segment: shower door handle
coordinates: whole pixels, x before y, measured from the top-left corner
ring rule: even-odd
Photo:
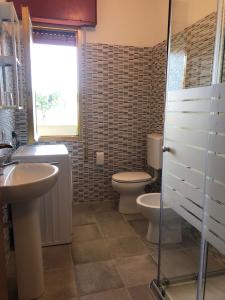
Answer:
[[[170,152],[171,149],[169,147],[163,146],[162,149],[163,152]]]

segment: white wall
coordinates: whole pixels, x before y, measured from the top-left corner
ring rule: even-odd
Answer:
[[[88,31],[87,36],[87,41],[91,43],[101,43],[146,47],[152,46],[166,39],[167,33],[168,5],[169,0],[97,0],[97,15],[98,19],[96,28]],[[217,0],[174,0],[173,15],[173,32],[178,32],[191,25],[217,9]]]
[[[94,43],[102,43],[133,46],[144,47],[152,46],[166,39],[167,31],[168,4],[168,0],[97,0],[97,17],[98,17],[96,29],[87,32],[87,42]]]
[[[217,0],[174,0],[173,3],[172,11],[173,11],[172,25],[172,29],[173,33],[176,33],[183,30],[184,29],[213,12],[217,10]]]

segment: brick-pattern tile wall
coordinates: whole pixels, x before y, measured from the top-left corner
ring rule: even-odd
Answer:
[[[146,166],[146,133],[163,132],[163,126],[166,59],[166,43],[164,42],[150,48],[143,48],[102,44],[87,44],[86,64],[82,60],[81,81],[81,93],[83,121],[83,137],[81,141],[65,142],[69,150],[72,160],[74,201],[82,201],[108,200],[118,198],[111,186],[111,176],[116,172],[127,170],[143,170]],[[211,72],[211,61],[204,55],[212,52],[215,15],[212,14],[183,31],[175,36],[174,51],[188,47],[189,55],[186,80],[186,87],[204,83],[204,78],[208,78],[207,72]],[[27,114],[25,105],[25,109],[16,114],[16,127],[23,143],[27,143]],[[105,164],[103,168],[95,166],[95,155],[96,151],[105,151]],[[196,56],[200,52],[202,56],[196,61],[203,62],[196,70],[201,70],[200,74],[195,70]],[[159,184],[152,189],[159,189]],[[87,69],[84,73],[85,64]],[[203,73],[201,67],[205,68]],[[204,47],[204,51],[200,51]]]
[[[0,108],[0,132],[2,132],[3,130],[5,137],[5,142],[6,142],[10,143],[12,140],[12,131],[15,130],[15,113],[13,110],[7,109],[1,110]]]
[[[116,172],[128,170],[143,170],[146,165],[146,135],[149,131],[150,91],[151,90],[150,79],[151,48],[141,48],[121,46],[115,46],[103,44],[88,44],[86,49],[86,73],[84,62],[82,65],[82,100],[83,104],[84,128],[83,142],[79,143],[70,143],[69,148],[72,154],[73,172],[74,201],[81,201],[110,200],[118,198],[118,194],[114,192],[111,186],[111,176]],[[95,163],[95,157],[96,151],[104,151],[105,155],[105,162],[104,167],[97,167]],[[85,160],[85,153],[88,154]]]
[[[114,173],[127,170],[142,170],[146,168],[146,134],[152,132],[162,132],[163,96],[162,90],[151,102],[151,90],[153,85],[156,96],[157,85],[151,82],[154,77],[161,81],[161,72],[164,77],[165,60],[165,47],[160,51],[161,46],[156,47],[158,64],[154,65],[154,75],[151,68],[153,49],[102,44],[88,44],[86,48],[86,63],[82,61],[81,77],[81,93],[83,121],[83,140],[74,142],[65,142],[70,152],[72,161],[74,201],[80,201],[110,200],[118,198],[118,194],[114,192],[111,186],[111,177]],[[25,143],[27,139],[26,134],[26,109],[24,114],[17,118],[17,126],[20,131],[21,140]],[[97,167],[95,163],[96,151],[105,151],[105,162],[104,167]],[[164,84],[164,79],[160,89]]]
[[[15,112],[12,110],[0,110],[0,132],[4,131],[5,141],[5,142],[10,143],[12,142],[12,131],[15,130]],[[4,239],[5,249],[7,262],[8,260],[10,250],[9,235],[9,227],[5,226],[3,229]],[[3,224],[7,224],[9,221],[9,216],[8,212],[7,205],[2,206],[4,207],[0,207],[3,211]],[[0,149],[0,156],[2,156],[3,155]]]
[[[150,128],[150,132],[153,133],[153,132],[162,133],[163,132],[164,114],[165,101],[166,83],[166,79],[167,57],[167,45],[166,41],[158,44],[152,48],[151,53],[151,66],[150,81],[151,85],[150,102],[149,120]]]
[[[213,65],[214,51],[216,28],[216,13],[214,12],[185,29],[183,31],[173,35],[171,41],[171,53],[175,56],[175,60],[171,63],[170,72],[170,86],[174,89],[197,87],[210,85],[212,81],[212,71]],[[185,56],[185,61],[183,69],[178,62],[179,56]]]
[[[193,87],[206,86],[211,84],[212,80],[212,73],[214,54],[214,50],[216,30],[216,13],[211,13],[210,15],[197,22],[185,30],[186,40],[186,49],[187,61],[185,83],[185,87]]]
[[[72,160],[74,201],[82,202],[98,200],[102,201],[119,198],[111,186],[111,176],[117,172],[127,170],[142,170],[146,168],[146,134],[154,132],[162,133],[163,129],[164,99],[166,80],[165,74],[166,66],[166,41],[151,48],[143,48],[102,44],[88,44],[86,48],[86,65],[83,59],[81,64],[82,68],[80,76],[81,82],[81,93],[83,121],[83,137],[81,141],[65,142],[69,150]],[[185,81],[186,87],[205,83],[212,66],[211,57],[215,19],[214,13],[196,23],[174,37],[173,50],[178,51],[184,48],[188,51],[187,74]],[[26,109],[17,118],[17,127],[20,132],[22,142],[27,142]],[[96,167],[95,158],[96,151],[105,151],[105,162],[104,167]],[[154,186],[152,190],[159,190],[159,184]]]

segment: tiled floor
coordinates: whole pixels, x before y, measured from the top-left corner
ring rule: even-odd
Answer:
[[[225,279],[225,274],[220,276],[208,278],[206,282],[205,295],[205,300],[213,300],[211,299],[220,300],[224,300],[225,291],[225,287],[224,283]],[[192,282],[182,285],[175,285],[168,288],[167,292],[169,299],[174,300],[178,299],[181,300],[195,300],[196,298],[197,285],[196,282]]]
[[[43,248],[43,254],[45,277],[45,293],[41,300],[133,300],[152,300],[147,284],[156,276],[156,265],[150,254],[156,251],[156,246],[151,246],[141,238],[145,236],[147,229],[147,223],[140,214],[129,216],[122,215],[117,212],[116,203],[110,202],[77,205],[73,207],[73,241],[72,245],[68,245],[49,247]],[[16,300],[15,287],[10,300]]]
[[[158,246],[148,243],[145,239],[148,226],[148,222],[140,214],[132,215],[122,215],[118,213],[115,202],[105,202],[103,203],[85,204],[73,206],[73,241],[72,245],[68,245],[49,247],[43,248],[43,253],[46,291],[41,300],[134,300],[153,300],[148,288],[148,284],[156,275]],[[198,266],[198,258],[199,248],[191,241],[189,243],[184,235],[182,244],[172,245],[163,245],[162,256],[162,273],[166,276],[170,277],[188,274],[196,271]],[[215,263],[215,259],[212,259],[212,269],[220,267],[220,263]],[[15,293],[12,293],[10,300],[16,300]],[[11,287],[15,286],[11,279]]]
[[[143,236],[143,231],[147,232],[147,225],[145,221],[143,224],[143,219],[142,215],[124,216],[118,213],[116,208],[116,204],[111,202],[77,205],[73,207],[73,234],[72,255],[75,273],[78,299],[83,300],[118,300],[128,300],[135,299],[152,300],[147,284],[156,276],[156,265],[150,254],[150,250],[141,238],[136,227],[131,223],[135,220],[140,220],[143,227],[141,231]]]

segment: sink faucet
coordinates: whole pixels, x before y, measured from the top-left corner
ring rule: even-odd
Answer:
[[[3,173],[5,167],[11,165],[16,164],[19,162],[17,161],[11,161],[7,163],[4,163],[4,161],[1,161],[0,164],[0,176],[4,174]],[[0,143],[0,150],[5,149],[11,149],[13,148],[11,144],[9,143]],[[4,158],[5,157],[4,154],[2,157]],[[7,155],[6,155],[7,158],[9,156]]]
[[[11,144],[9,143],[0,143],[0,149],[8,149],[6,148],[11,149],[13,148]]]

